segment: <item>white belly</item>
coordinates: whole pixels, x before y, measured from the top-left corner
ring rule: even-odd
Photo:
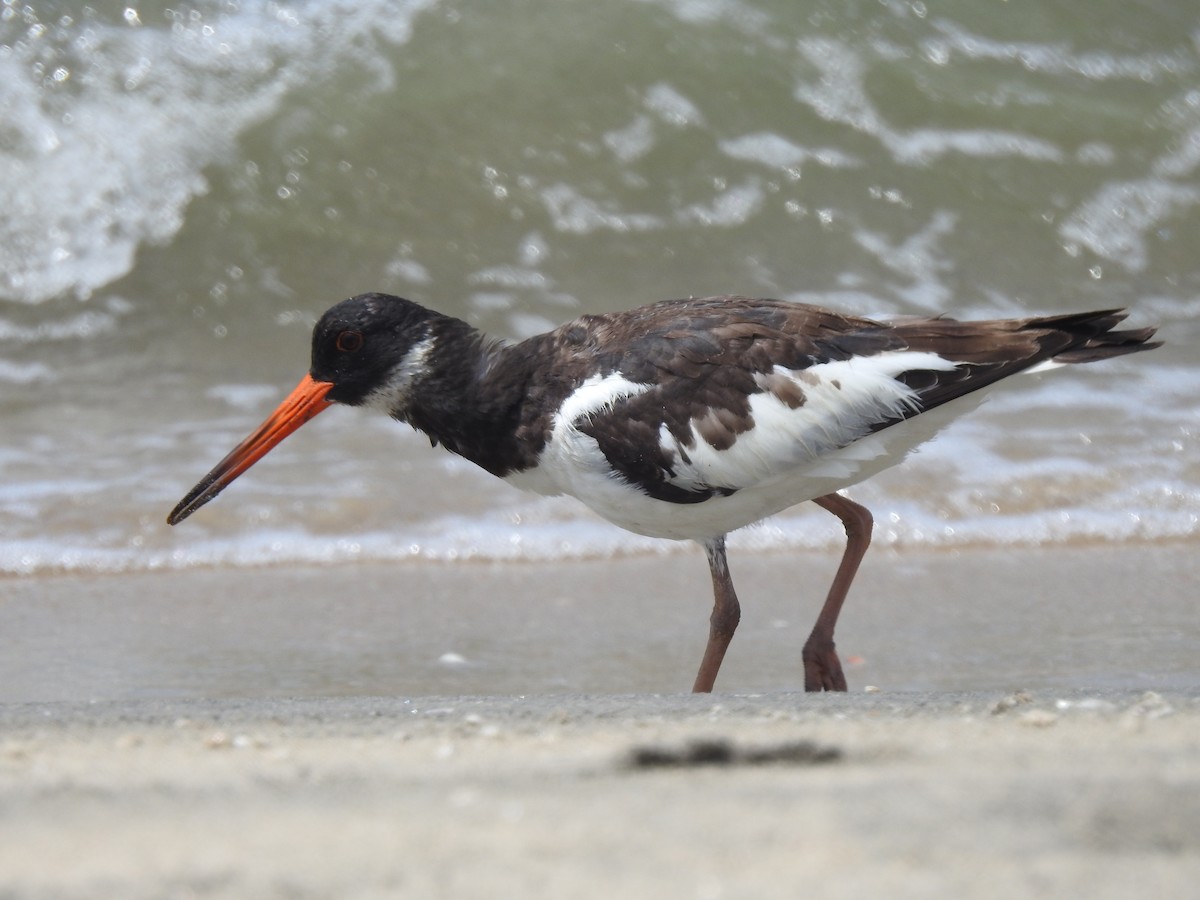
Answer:
[[[593,438],[573,429],[557,430],[535,469],[509,475],[505,480],[519,488],[549,495],[573,495],[603,518],[627,530],[656,538],[702,540],[722,535],[803,502],[846,488],[904,460],[905,456],[955,418],[979,405],[987,392],[985,388],[874,433],[837,450],[740,489],[728,496],[714,496],[704,502],[681,504],[654,499],[613,472]]]

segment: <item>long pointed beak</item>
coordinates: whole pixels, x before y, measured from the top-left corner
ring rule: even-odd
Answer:
[[[180,501],[167,518],[168,525],[178,524],[216,496],[226,487],[290,434],[333,403],[325,398],[334,384],[315,380],[307,374],[292,392],[262,424],[223,459]]]

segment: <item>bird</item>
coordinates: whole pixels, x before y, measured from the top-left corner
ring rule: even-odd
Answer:
[[[991,387],[1012,376],[1154,349],[1155,327],[1116,330],[1128,313],[1120,309],[1033,317],[964,321],[946,316],[872,319],[797,302],[727,295],[662,301],[621,312],[583,315],[548,332],[515,342],[495,339],[459,319],[384,293],[364,293],[332,306],[313,327],[310,371],[259,427],[224,458],[177,504],[166,521],[176,525],[210,501],[297,428],[334,404],[372,409],[412,426],[431,440],[518,488],[548,495],[572,495],[609,522],[638,534],[702,545],[714,587],[708,637],[692,690],[711,692],[742,613],[725,554],[727,533],[808,500],[839,518],[847,540],[832,583],[801,654],[806,691],[846,691],[848,686],[833,639],[838,617],[872,536],[873,514],[841,492],[900,461],[955,418],[977,406]]]

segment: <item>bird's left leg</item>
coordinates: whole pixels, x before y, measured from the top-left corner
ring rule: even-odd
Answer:
[[[703,546],[707,556],[714,589],[714,604],[710,620],[710,633],[702,661],[693,686],[693,692],[711,692],[726,651],[740,620],[740,605],[734,589],[727,565],[724,535],[704,542]]]
[[[846,549],[824,604],[802,652],[806,691],[847,691],[847,684],[836,652],[833,636],[838,617],[851,584],[870,543],[874,519],[868,509],[838,494],[829,494],[812,501],[838,517],[842,521],[847,537]]]

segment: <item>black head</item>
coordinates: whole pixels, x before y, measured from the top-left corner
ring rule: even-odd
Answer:
[[[412,352],[430,339],[432,322],[441,316],[403,298],[377,293],[357,295],[332,307],[321,318],[313,330],[311,376],[315,381],[333,383],[326,399],[355,407],[367,402],[394,379],[402,377],[406,361],[412,361]]]
[[[363,294],[345,301],[328,310],[316,325],[313,336],[312,369],[266,420],[207,474],[169,514],[168,523],[176,525],[212,499],[286,437],[335,402],[353,405],[374,402],[394,416],[403,417],[413,380],[424,371],[423,357],[432,347],[433,322],[447,318],[403,299],[381,294]]]

